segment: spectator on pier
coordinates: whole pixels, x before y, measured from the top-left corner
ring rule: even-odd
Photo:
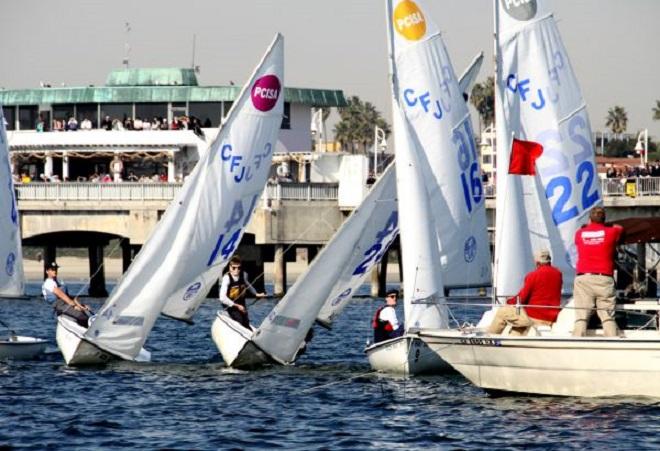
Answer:
[[[112,122],[111,129],[115,131],[122,131],[124,130],[124,126],[122,122],[118,119],[114,119]]]
[[[123,165],[122,161],[119,156],[120,155],[115,155],[110,165],[112,174],[113,174],[113,181],[116,182],[121,182],[122,180]]]
[[[111,116],[107,115],[106,115],[102,121],[101,120],[100,128],[109,131],[113,129],[114,121],[118,121],[116,118],[113,122],[110,117]]]
[[[90,310],[88,306],[79,302],[77,297],[71,298],[64,283],[57,278],[58,270],[59,266],[54,261],[46,266],[46,273],[47,277],[43,283],[42,288],[42,293],[45,302],[53,307],[58,317],[63,314],[72,318],[82,327],[88,327],[88,322]]]
[[[92,128],[92,122],[86,117],[81,121],[80,126],[80,130],[91,130]]]
[[[125,130],[133,130],[133,122],[131,118],[126,117],[125,119],[124,117],[123,125]]]
[[[606,213],[603,207],[598,206],[593,208],[590,213],[590,223],[577,230],[575,237],[575,243],[578,255],[576,268],[577,272],[574,283],[575,321],[573,336],[581,337],[586,335],[587,327],[593,308],[597,307],[597,313],[602,323],[604,335],[608,337],[618,336],[618,330],[614,317],[616,301],[616,290],[613,276],[616,251],[616,246],[622,237],[624,230],[620,225],[609,226],[605,225]]]
[[[143,122],[141,118],[135,118],[135,119],[133,122],[133,130],[140,131],[143,129]]]
[[[242,270],[242,264],[239,255],[234,255],[229,262],[229,271],[223,276],[220,289],[220,302],[227,307],[227,312],[232,319],[240,324],[247,329],[250,329],[249,317],[246,302],[248,292],[258,299],[267,297],[266,293],[258,292],[248,281],[248,273]]]
[[[130,182],[138,182],[139,180],[138,178],[132,170],[128,172],[128,175],[127,180]]]
[[[78,129],[78,122],[74,116],[70,117],[66,125],[66,130],[69,131],[77,131]]]
[[[21,183],[30,183],[32,180],[28,174],[24,172],[21,175]]]
[[[398,296],[398,290],[391,290],[386,293],[385,301],[385,305],[380,307],[375,313],[372,320],[372,327],[374,331],[374,343],[375,343],[402,336],[404,331],[404,324],[398,321],[396,313],[396,307]]]
[[[549,250],[541,250],[535,256],[536,269],[525,276],[523,287],[517,295],[507,299],[507,305],[499,307],[492,322],[487,331],[491,334],[501,334],[508,323],[512,325],[511,335],[523,335],[532,325],[546,325],[551,326],[556,320],[560,310],[562,282],[562,272],[551,264],[551,256]],[[517,303],[528,307],[516,306]]]
[[[62,120],[56,119],[53,122],[53,131],[64,131],[64,124]]]

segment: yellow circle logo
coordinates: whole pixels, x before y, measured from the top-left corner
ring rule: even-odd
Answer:
[[[424,16],[417,4],[410,0],[402,0],[396,7],[393,14],[393,24],[398,33],[408,40],[418,40],[424,36],[426,32],[426,24]]]

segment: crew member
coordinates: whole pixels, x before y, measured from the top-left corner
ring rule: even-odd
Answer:
[[[391,290],[386,293],[385,300],[386,304],[378,309],[375,313],[372,322],[372,326],[374,330],[374,343],[402,336],[404,331],[404,325],[399,323],[397,317],[395,308],[397,303],[398,294],[398,290]]]
[[[552,325],[556,320],[560,310],[562,282],[562,272],[551,264],[551,256],[548,250],[541,250],[535,256],[536,269],[525,276],[523,287],[517,295],[507,300],[508,305],[498,308],[494,319],[488,329],[488,333],[495,334],[500,334],[508,323],[512,325],[511,335],[523,335],[531,325]],[[517,299],[520,304],[528,306],[523,308],[510,305],[515,304]]]
[[[83,327],[87,328],[90,310],[88,306],[80,303],[76,297],[72,298],[69,296],[65,286],[57,277],[59,267],[57,263],[53,262],[46,267],[46,273],[47,277],[42,286],[42,292],[44,299],[48,304],[53,306],[57,316],[64,314],[75,319],[77,323]]]
[[[246,302],[246,297],[248,291],[258,299],[267,297],[266,293],[258,293],[248,281],[248,276],[246,272],[241,270],[242,266],[240,257],[236,255],[229,260],[229,272],[223,276],[220,291],[220,302],[227,307],[227,311],[230,317],[244,327],[250,330],[250,325]]]
[[[578,337],[585,336],[589,319],[595,306],[603,327],[604,335],[608,337],[618,336],[618,330],[614,317],[614,313],[616,302],[616,291],[613,275],[616,246],[622,237],[624,229],[620,225],[609,226],[605,225],[606,214],[603,207],[598,206],[593,208],[590,213],[590,223],[577,230],[575,237],[575,243],[577,250],[577,273],[574,283],[575,315],[576,319],[572,335]]]

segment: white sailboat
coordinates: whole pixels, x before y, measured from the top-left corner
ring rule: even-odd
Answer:
[[[180,319],[191,317],[239,243],[266,182],[283,112],[283,37],[278,34],[238,97],[208,152],[203,156],[151,235],[88,329],[82,329],[63,315],[58,318],[57,341],[68,365],[99,364],[111,359],[141,360],[141,349],[158,316],[167,304],[165,312]]]
[[[318,315],[323,317],[324,324],[330,324],[338,312],[335,308],[346,301],[361,284],[374,265],[378,263],[398,232],[398,215],[395,196],[395,173],[393,163],[386,170],[360,205],[343,224],[301,277],[297,281],[256,330],[247,330],[224,313],[219,311],[212,327],[212,337],[228,366],[240,368],[254,367],[266,363],[292,364],[301,350],[305,344],[307,334]],[[323,314],[319,312],[330,299],[330,309]]]
[[[547,1],[509,2],[495,0],[497,48],[497,155],[498,161],[495,283],[497,296],[509,296],[517,292],[532,264],[532,252],[541,248],[551,249],[553,264],[563,271],[566,293],[571,291],[576,262],[572,238],[591,207],[602,202],[598,188],[589,121],[583,99]],[[421,335],[425,342],[474,384],[487,390],[550,395],[585,396],[660,396],[660,335],[657,329],[622,330],[623,337],[604,337],[602,330],[589,330],[587,337],[571,337],[574,315],[570,302],[552,327],[533,327],[526,336],[488,335],[478,330],[450,331],[423,331]],[[511,175],[502,169],[508,167],[512,136],[541,143],[545,148],[537,163],[537,175],[529,177]],[[486,313],[480,325],[488,325],[492,311]]]
[[[405,336],[370,345],[365,351],[373,368],[379,371],[412,374],[447,370],[447,365],[418,338],[417,331],[424,328],[445,329],[449,326],[444,306],[429,307],[418,302],[432,302],[444,298],[446,289],[483,286],[490,284],[490,258],[481,174],[468,110],[438,29],[425,11],[422,1],[400,0],[387,0],[387,17],[394,104],[393,122],[395,126],[398,195],[401,214],[401,239],[404,273],[404,308],[406,331]],[[433,229],[430,235],[419,231],[428,225]],[[409,167],[402,173],[403,160]],[[429,287],[420,288],[422,283],[432,283]],[[423,185],[410,191],[416,182]],[[412,210],[404,214],[403,208]]]
[[[0,231],[2,238],[0,242],[0,298],[5,297],[14,298],[24,296],[24,274],[22,254],[21,236],[18,211],[10,164],[9,148],[6,131],[4,114],[0,110]]]

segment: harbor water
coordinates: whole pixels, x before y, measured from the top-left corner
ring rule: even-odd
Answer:
[[[209,449],[457,449],[548,448],[640,449],[660,447],[660,402],[647,399],[587,399],[519,396],[491,397],[456,374],[405,379],[373,374],[362,351],[370,333],[370,318],[380,301],[364,298],[354,300],[331,332],[318,328],[306,354],[292,367],[271,367],[249,372],[226,369],[210,337],[210,326],[219,304],[209,299],[201,308],[192,326],[163,318],[158,321],[145,347],[152,351],[153,363],[143,364],[120,362],[101,368],[67,368],[54,342],[55,320],[49,307],[38,298],[39,284],[28,285],[29,300],[0,300],[0,318],[21,334],[46,338],[52,341],[47,354],[37,361],[0,363],[0,448],[42,449],[47,448],[85,449],[152,448]],[[259,323],[275,302],[267,299],[251,306],[252,323]],[[98,308],[104,300],[88,300],[91,305]]]

